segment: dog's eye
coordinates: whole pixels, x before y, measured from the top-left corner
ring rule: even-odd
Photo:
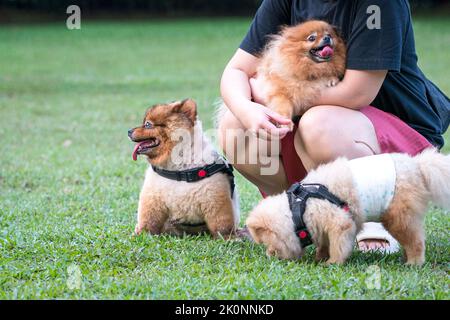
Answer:
[[[146,121],[144,126],[146,130],[147,129],[151,129],[153,126],[151,122],[147,121]]]
[[[315,35],[311,35],[306,39],[311,42],[312,42],[316,40],[316,36]]]

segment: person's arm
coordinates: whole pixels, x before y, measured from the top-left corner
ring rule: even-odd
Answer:
[[[249,83],[249,79],[255,74],[258,63],[258,58],[240,49],[239,48],[224,70],[221,81],[221,92],[224,102],[235,115],[239,115],[243,109],[239,106],[247,105],[252,99],[251,90]]]
[[[335,87],[327,88],[323,90],[314,105],[336,105],[356,109],[369,105],[373,102],[380,90],[388,72],[400,72],[401,68],[404,37],[411,22],[408,3],[405,1],[371,0],[360,0],[355,3],[355,19],[352,24],[351,31],[347,40],[347,69],[344,79]],[[378,27],[369,28],[367,23],[370,16],[368,12],[368,7],[381,8]]]
[[[344,79],[334,87],[329,87],[322,90],[320,95],[313,105],[331,105],[340,106],[353,109],[360,109],[371,104],[374,100],[379,92],[387,74],[388,70],[347,70]]]
[[[275,124],[287,125],[291,124],[291,120],[283,117],[262,105],[252,101],[252,94],[249,79],[255,75],[259,60],[258,58],[240,49],[239,48],[224,70],[221,82],[221,94],[225,103],[236,118],[240,120],[244,127],[250,130],[256,134],[261,130],[267,132],[268,140],[274,136],[281,138],[285,136],[289,130],[286,128],[277,128]]]
[[[238,50],[228,64],[223,73],[221,84],[221,89],[222,97],[229,108],[236,118],[240,120],[244,127],[258,134],[261,128],[263,137],[267,136],[271,139],[271,133],[282,137],[289,131],[285,128],[279,128],[274,124],[287,125],[291,125],[291,120],[282,117],[264,106],[252,101],[252,92],[249,81],[256,73],[257,67],[259,62],[258,55],[264,48],[269,38],[268,36],[279,32],[280,27],[290,23],[290,17],[292,0],[264,0],[258,10],[249,29]]]

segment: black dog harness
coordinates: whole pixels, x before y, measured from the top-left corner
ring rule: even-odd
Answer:
[[[155,172],[161,176],[172,180],[189,182],[190,183],[199,181],[218,173],[223,173],[227,174],[230,183],[231,193],[231,197],[233,197],[235,186],[233,170],[232,166],[226,162],[220,163],[215,163],[201,167],[196,168],[187,170],[177,171],[172,171],[163,169],[153,166],[152,167]]]
[[[309,198],[313,198],[326,200],[346,211],[349,211],[349,207],[347,203],[343,201],[330,192],[326,186],[319,184],[308,184],[296,183],[290,187],[287,193],[290,208],[295,228],[295,232],[300,241],[302,248],[309,246],[313,243],[309,232],[303,219],[304,211],[305,213],[306,203]]]

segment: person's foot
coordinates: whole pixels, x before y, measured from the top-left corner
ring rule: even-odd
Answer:
[[[248,240],[253,242],[253,240],[249,231],[247,227],[247,226],[242,227],[244,228],[239,228],[236,230],[236,234],[237,238],[244,240]]]
[[[389,242],[385,240],[379,239],[365,239],[363,240],[358,242],[358,247],[360,251],[364,252],[380,250],[384,250],[390,246]]]
[[[388,233],[380,223],[369,222],[364,224],[363,230],[356,237],[358,248],[360,251],[365,252],[378,251],[382,253],[394,253],[399,251],[400,249],[399,243]]]

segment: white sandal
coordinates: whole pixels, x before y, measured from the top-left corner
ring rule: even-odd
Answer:
[[[377,251],[385,254],[389,254],[396,253],[400,251],[400,246],[397,240],[390,235],[384,228],[381,223],[369,222],[368,223],[364,223],[363,228],[360,233],[356,237],[357,243],[367,240],[382,240],[388,242],[388,244],[385,248],[381,248],[364,250],[359,251]]]

